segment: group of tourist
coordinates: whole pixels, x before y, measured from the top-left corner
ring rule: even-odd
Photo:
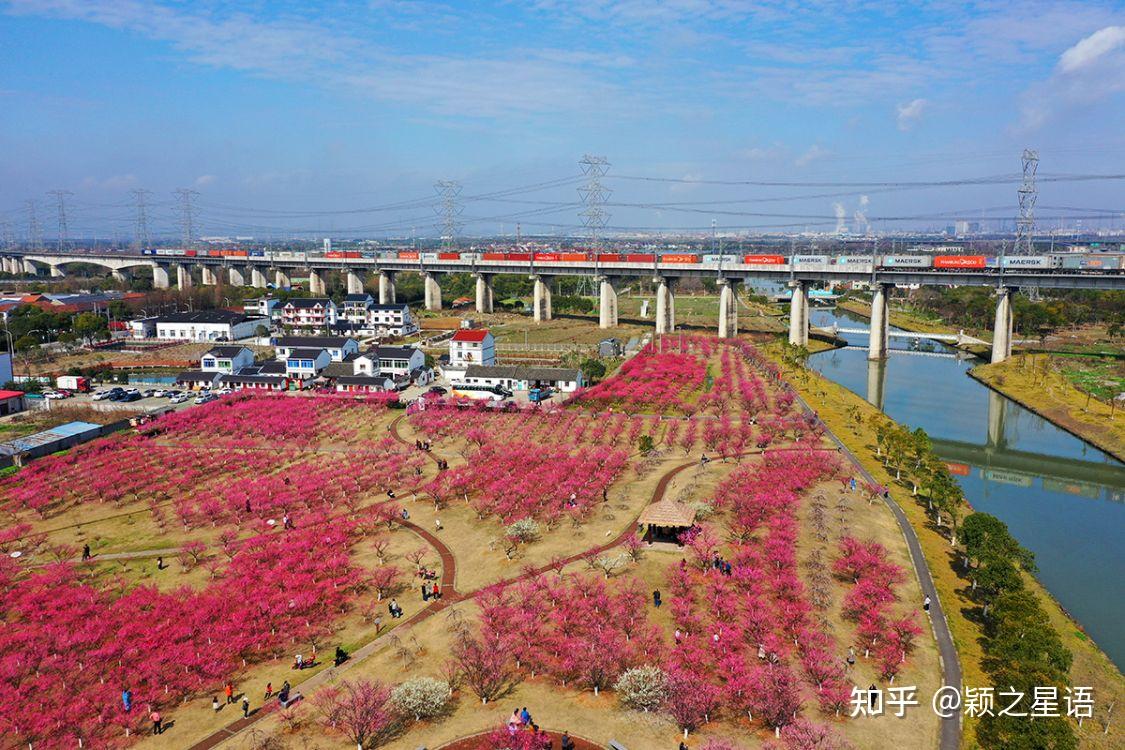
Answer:
[[[437,582],[424,581],[421,585],[422,601],[428,601],[431,599],[437,599],[441,598],[441,585]]]

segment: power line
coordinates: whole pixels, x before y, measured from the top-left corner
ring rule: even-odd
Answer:
[[[434,188],[440,200],[440,204],[434,208],[441,219],[439,228],[442,246],[446,248],[456,247],[455,237],[462,224],[457,220],[463,210],[459,203],[458,197],[463,189],[461,183],[451,180],[443,180],[435,183]]]
[[[979,185],[1008,184],[1022,181],[1020,175],[1009,174],[972,178],[965,178],[952,180],[865,182],[831,181],[817,182],[748,180],[707,180],[687,178],[673,178],[644,176],[614,175],[613,179],[667,183],[731,186],[787,187],[833,188],[897,188],[920,187],[945,187]],[[1112,181],[1125,179],[1125,174],[1063,174],[1038,177],[1041,182],[1067,182]]]
[[[587,154],[579,163],[586,181],[578,190],[584,209],[578,213],[585,227],[589,230],[591,248],[599,248],[601,236],[610,216],[605,207],[608,197],[613,191],[603,185],[601,181],[607,174],[610,165],[606,156],[595,156]]]

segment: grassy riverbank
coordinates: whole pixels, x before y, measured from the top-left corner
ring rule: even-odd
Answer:
[[[980,605],[970,595],[968,582],[958,574],[959,564],[955,551],[925,511],[922,498],[912,499],[910,486],[895,481],[875,455],[876,443],[871,421],[881,413],[857,395],[805,368],[799,370],[787,369],[786,377],[847,447],[854,452],[878,481],[889,487],[915,529],[927,560],[960,657],[965,687],[988,687],[989,681],[982,667],[983,654],[982,645],[983,630],[979,617]],[[1111,702],[1125,695],[1125,679],[1113,663],[1081,630],[1047,591],[1033,577],[1028,577],[1027,588],[1036,594],[1063,642],[1074,656],[1070,674],[1073,686],[1093,686],[1096,703],[1095,719],[1086,721],[1077,731],[1082,747],[1099,749],[1125,747],[1125,732],[1120,721],[1110,723],[1106,734],[1102,721]],[[973,721],[966,718],[962,747],[977,748]],[[779,347],[771,346],[766,349],[784,369]],[[862,416],[859,421],[852,418],[854,412]]]
[[[1043,354],[1015,355],[1002,363],[981,365],[970,371],[970,375],[1049,421],[1093,444],[1121,461],[1125,461],[1125,414],[1121,413],[1125,408],[1115,408],[1076,386],[1076,373],[1082,370],[1068,369],[1056,358]]]

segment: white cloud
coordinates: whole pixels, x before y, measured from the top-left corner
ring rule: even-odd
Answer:
[[[831,152],[823,148],[818,144],[814,144],[794,161],[795,166],[802,167],[806,166],[816,160],[829,156]]]
[[[1073,73],[1089,66],[1100,59],[1125,45],[1125,26],[1110,26],[1101,29],[1083,39],[1063,53],[1059,59],[1058,68],[1065,73]]]
[[[204,187],[209,185],[215,182],[216,178],[214,175],[208,174],[198,176],[194,182],[196,187]]]
[[[914,127],[920,120],[928,103],[926,99],[922,98],[916,98],[908,103],[897,105],[897,125],[900,131],[907,131]]]
[[[1021,129],[1027,131],[1038,129],[1050,120],[1071,114],[1085,116],[1085,110],[1125,91],[1125,26],[1106,26],[1082,38],[1060,55],[1054,73],[1048,78],[1029,87],[1023,97]]]

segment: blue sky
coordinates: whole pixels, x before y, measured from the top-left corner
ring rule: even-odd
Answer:
[[[621,203],[698,203],[746,199],[736,210],[791,215],[893,216],[1016,206],[1014,185],[878,192],[829,195],[823,190],[708,185],[707,180],[879,181],[948,179],[1015,172],[1023,146],[1039,148],[1042,174],[1125,171],[1125,4],[1091,2],[741,2],[737,0],[540,0],[536,2],[281,2],[13,0],[0,5],[0,217],[22,232],[25,200],[36,198],[47,236],[53,228],[46,190],[70,189],[72,233],[129,229],[128,190],[152,189],[154,223],[168,223],[171,190],[181,186],[200,190],[201,220],[208,232],[260,233],[273,226],[323,230],[377,226],[433,234],[429,207],[354,214],[321,213],[431,196],[435,179],[460,179],[468,196],[577,175],[582,153],[607,155],[614,201]],[[611,224],[624,226],[767,225],[774,218],[615,206]],[[1121,182],[1043,185],[1041,206],[1118,208],[1125,194]],[[513,216],[536,205],[477,201],[465,209],[466,218]],[[518,195],[522,200],[577,201],[573,183]],[[578,224],[577,209],[561,209],[524,220]],[[669,183],[621,180],[619,176],[655,176],[683,180]],[[473,231],[500,231],[505,220],[469,225]]]

